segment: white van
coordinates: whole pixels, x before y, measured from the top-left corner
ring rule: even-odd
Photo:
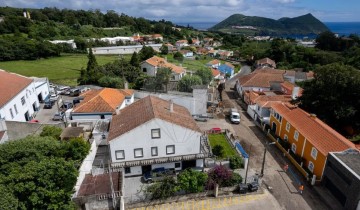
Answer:
[[[240,115],[237,109],[235,108],[231,108],[230,111],[230,121],[235,124],[239,124],[240,122]]]

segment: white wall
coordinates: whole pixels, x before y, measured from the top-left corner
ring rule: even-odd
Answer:
[[[34,83],[31,83],[12,99],[6,103],[3,107],[0,108],[0,114],[1,118],[5,118],[5,120],[12,121],[22,121],[22,122],[26,121],[25,118],[25,113],[28,111],[30,117],[34,116],[35,111],[34,110],[32,105],[35,103],[35,105],[38,109],[39,103],[35,89],[35,87]],[[25,98],[25,104],[23,105],[21,101],[22,96],[23,97]],[[10,112],[10,108],[12,109],[13,117],[11,116]],[[17,110],[17,114],[14,106],[15,104],[16,106]]]
[[[126,175],[124,172],[124,176],[129,176],[142,175],[142,170],[141,166],[133,166],[135,167],[130,167],[130,173],[126,173]]]
[[[138,52],[143,48],[143,45],[131,45],[127,46],[122,46],[106,47],[102,47],[92,48],[93,54],[132,54],[135,52],[139,53]],[[147,45],[145,46],[150,46],[156,51],[160,51],[160,46],[161,48],[162,44],[153,44],[151,45]]]
[[[156,67],[155,67],[151,65],[146,62],[142,62],[141,65],[141,70],[144,74],[145,73],[150,76],[155,76],[156,74]],[[146,68],[146,72],[143,72],[143,69]]]
[[[48,80],[45,77],[44,80],[35,80],[35,87],[36,95],[38,96],[40,93],[42,97],[42,101],[43,100],[48,96],[50,91],[49,86]]]
[[[114,139],[109,142],[110,146],[111,158],[113,163],[120,162],[140,160],[184,155],[199,154],[200,152],[200,139],[201,133],[196,131],[181,127],[177,125],[158,119],[153,119],[148,122],[143,124],[136,128]],[[161,138],[153,139],[151,137],[151,129],[155,129],[160,127]],[[115,150],[124,150],[125,154],[125,159],[120,160],[116,160],[115,155]],[[143,148],[143,157],[139,158],[134,158],[134,148]],[[175,145],[175,154],[166,154],[166,145]],[[158,156],[151,156],[151,147],[158,147]]]

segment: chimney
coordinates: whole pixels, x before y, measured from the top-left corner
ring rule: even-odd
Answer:
[[[173,100],[168,101],[170,102],[170,107],[169,108],[170,112],[173,112]]]
[[[128,88],[128,83],[129,82],[125,81],[124,88],[126,91]]]
[[[309,115],[311,117],[309,118],[316,119],[317,115],[316,117],[316,114],[313,114],[313,113]]]
[[[300,87],[294,87],[292,91],[292,92],[291,96],[294,101],[299,95],[299,93]]]

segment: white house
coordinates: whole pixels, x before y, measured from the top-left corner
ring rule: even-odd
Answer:
[[[143,48],[143,45],[131,45],[127,46],[122,46],[104,47],[100,47],[92,48],[93,54],[132,54],[135,52],[139,53],[138,52]],[[163,44],[150,44],[144,46],[149,46],[153,48],[155,51],[159,52],[162,45]]]
[[[40,107],[38,96],[40,93],[41,97],[46,97],[46,94],[49,93],[49,87],[47,82],[38,82],[33,79],[13,73],[7,72],[3,70],[0,70],[0,118],[10,121],[29,121],[34,118],[36,114]],[[38,89],[40,92],[36,93]]]
[[[50,91],[48,78],[44,78],[30,77],[34,81],[35,89],[36,93],[37,93],[38,100],[41,104],[49,95],[49,93]]]
[[[156,76],[158,68],[170,68],[172,71],[172,76],[170,79],[174,81],[177,81],[181,79],[186,73],[185,69],[183,67],[177,66],[173,64],[168,62],[163,58],[157,56],[153,56],[145,61],[143,61],[140,65],[143,72],[150,76]]]
[[[85,98],[80,103],[75,106],[71,113],[71,119],[75,121],[106,119],[111,119],[113,115],[118,113],[120,109],[121,109],[134,102],[134,91],[129,89],[122,89],[105,88],[98,90],[90,90],[86,92],[81,96]]]
[[[207,140],[186,108],[168,101],[153,96],[149,96],[135,102],[129,106],[121,110],[119,114],[113,117],[110,127],[108,139],[109,149],[110,147],[111,165],[114,168],[120,168],[124,167],[125,176],[141,175],[145,172],[160,167],[169,168],[180,170],[191,167],[203,167],[204,159],[208,153],[204,152],[203,148],[204,142]]]
[[[183,47],[189,46],[188,41],[186,40],[178,40],[175,44],[178,50],[179,50]]]

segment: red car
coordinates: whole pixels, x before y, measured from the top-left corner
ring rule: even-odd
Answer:
[[[39,120],[33,119],[28,122],[32,123],[39,123]]]

